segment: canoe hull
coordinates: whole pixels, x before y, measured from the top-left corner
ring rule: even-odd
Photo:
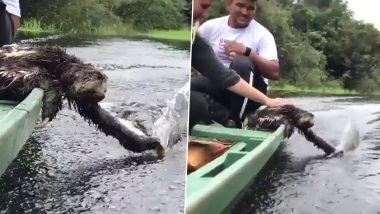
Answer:
[[[222,213],[251,182],[268,161],[283,140],[284,126],[282,126],[273,133],[232,129],[203,126],[197,126],[192,133],[192,135],[205,138],[215,138],[219,140],[232,140],[236,142],[229,150],[220,157],[209,163],[187,177],[186,209],[186,213]]]
[[[9,111],[3,115],[0,119],[0,176],[2,175],[11,163],[16,157],[26,142],[33,132],[41,110],[42,105],[43,91],[39,89],[34,89],[29,95],[29,96],[20,103],[16,104],[8,101],[0,101],[0,107],[3,109],[9,109]]]

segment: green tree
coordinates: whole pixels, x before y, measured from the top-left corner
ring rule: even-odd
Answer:
[[[21,3],[23,14],[23,21],[32,18],[37,19],[46,25],[54,24],[58,29],[65,31],[86,32],[93,31],[100,26],[107,27],[120,24],[124,22],[128,25],[132,25],[141,30],[160,29],[173,29],[185,26],[190,26],[191,16],[191,0],[79,0],[23,0]]]
[[[124,1],[117,10],[116,14],[121,17],[123,21],[131,24],[135,26],[139,29],[145,30],[156,29],[174,29],[182,27],[185,20],[185,16],[181,13],[186,10],[186,2],[183,0],[152,0],[148,1],[134,0],[130,0],[128,1]]]

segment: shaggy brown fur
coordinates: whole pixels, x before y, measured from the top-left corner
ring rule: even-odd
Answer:
[[[58,47],[36,47],[24,46],[20,47],[10,46],[0,48],[0,99],[9,99],[19,101],[23,100],[34,88],[40,88],[44,90],[42,118],[52,120],[61,108],[65,97],[68,101],[70,107],[74,107],[86,120],[96,125],[99,130],[118,139],[121,145],[130,150],[136,152],[141,152],[148,149],[156,149],[161,145],[157,139],[144,136],[139,136],[129,130],[121,124],[111,115],[99,106],[98,102],[104,99],[107,86],[107,76],[92,65],[84,63],[79,59],[66,53],[65,50]]]
[[[246,125],[247,128],[253,130],[263,129],[266,130],[273,130],[277,129],[280,125],[285,124],[285,137],[288,138],[293,134],[295,128],[297,128],[301,134],[303,134],[307,140],[311,142],[318,148],[323,150],[326,154],[330,154],[335,152],[335,148],[330,145],[325,141],[314,133],[311,128],[314,124],[314,115],[311,113],[296,107],[292,105],[285,105],[287,106],[272,108],[265,108],[257,110],[254,114],[249,115]]]

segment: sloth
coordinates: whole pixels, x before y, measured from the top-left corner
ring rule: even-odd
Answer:
[[[336,149],[316,134],[311,128],[314,124],[314,115],[309,112],[291,105],[284,105],[286,106],[271,108],[267,107],[261,108],[257,110],[252,114],[248,115],[244,125],[247,129],[252,130],[276,130],[280,125],[285,125],[284,137],[287,138],[291,137],[295,130],[295,128],[309,141],[313,143],[316,147],[324,151],[326,155],[332,154],[336,152]]]
[[[36,127],[42,127],[55,118],[57,114],[62,108],[64,99],[66,99],[70,108],[75,110],[87,121],[101,131],[116,138],[124,148],[134,152],[142,152],[148,150],[155,150],[162,155],[163,149],[158,139],[151,137],[138,135],[123,125],[114,117],[109,113],[100,107],[99,102],[104,99],[107,88],[107,76],[102,72],[97,69],[91,64],[85,63],[78,58],[74,56],[67,54],[65,50],[59,47],[41,46],[5,46],[0,49],[0,99],[5,99],[18,101],[22,101],[35,88],[41,88],[44,92],[42,112],[42,122]]]

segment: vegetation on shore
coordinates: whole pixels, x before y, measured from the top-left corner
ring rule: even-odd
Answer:
[[[99,27],[95,29],[91,32],[87,32],[92,35],[99,36],[123,36],[138,37],[147,38],[168,40],[177,41],[183,41],[185,42],[190,41],[191,32],[190,28],[186,29],[186,28],[175,30],[153,30],[145,32],[138,31],[132,27],[128,26],[115,26],[113,27]],[[43,33],[54,34],[65,33],[54,27],[54,25],[42,26],[40,21],[33,19],[27,20],[22,23],[18,31],[37,34]],[[86,34],[86,32],[82,32],[71,31],[66,34],[75,34],[82,33]]]
[[[20,2],[23,13],[23,17],[21,23],[20,31],[32,33],[53,33],[97,35],[112,36],[140,36],[144,35],[146,37],[188,41],[187,36],[190,32],[191,6],[191,0],[155,0],[151,1],[129,0],[83,0],[79,1],[73,0],[67,0],[63,1],[55,0],[27,0]]]

